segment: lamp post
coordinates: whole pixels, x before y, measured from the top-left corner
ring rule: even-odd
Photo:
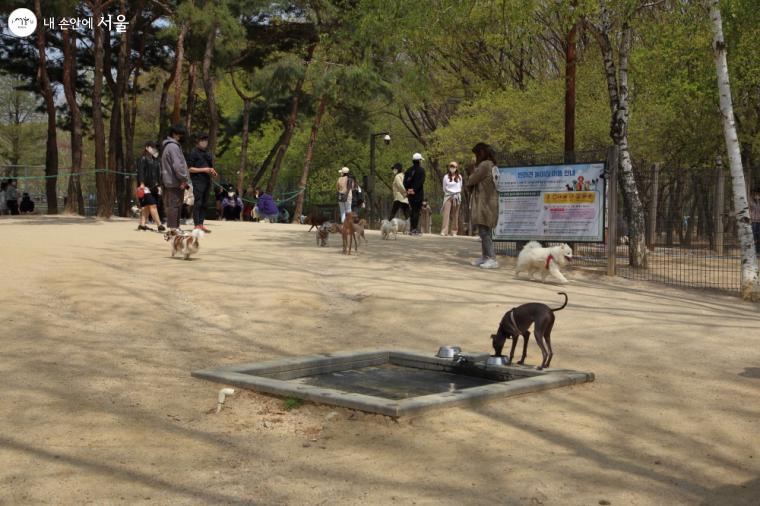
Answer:
[[[366,190],[368,194],[368,198],[369,206],[368,210],[369,218],[369,225],[371,229],[374,222],[374,217],[375,211],[373,203],[376,170],[375,159],[375,155],[376,139],[382,136],[385,144],[390,144],[391,138],[390,134],[387,132],[379,132],[370,134],[370,175],[366,185]]]

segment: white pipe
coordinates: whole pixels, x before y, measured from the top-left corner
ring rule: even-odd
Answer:
[[[230,395],[234,395],[235,391],[233,388],[221,388],[218,394],[218,401],[216,410],[216,414],[220,412],[225,401],[226,396]]]

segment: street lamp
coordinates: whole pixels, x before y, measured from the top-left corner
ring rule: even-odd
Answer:
[[[375,211],[373,203],[375,179],[376,168],[375,163],[375,155],[376,139],[382,136],[385,144],[389,145],[391,141],[391,135],[387,132],[379,132],[370,134],[370,174],[367,182],[367,186],[366,190],[368,194],[368,199],[369,207],[368,212],[370,229],[373,225],[374,221],[374,211]]]

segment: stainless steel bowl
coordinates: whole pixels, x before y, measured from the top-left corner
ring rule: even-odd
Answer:
[[[440,358],[448,358],[453,359],[457,355],[461,353],[461,347],[457,346],[443,346],[438,349],[436,356]]]
[[[497,357],[491,356],[492,357],[488,357],[486,361],[486,365],[491,366],[504,366],[508,365],[508,357],[501,356]]]

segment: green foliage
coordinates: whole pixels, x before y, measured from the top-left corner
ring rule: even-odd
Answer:
[[[284,399],[283,404],[284,409],[290,411],[288,410],[296,409],[302,406],[303,404],[303,400],[297,398],[293,398],[289,397]]]

